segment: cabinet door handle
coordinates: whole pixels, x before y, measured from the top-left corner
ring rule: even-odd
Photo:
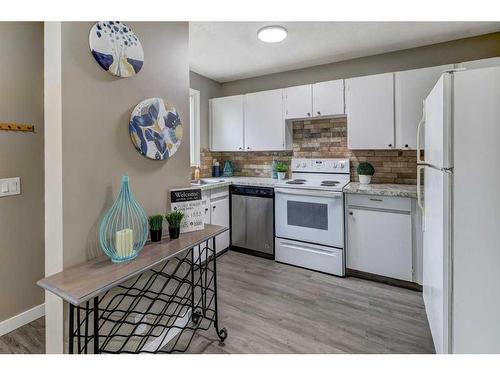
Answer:
[[[250,147],[247,146],[247,150],[250,150]]]
[[[321,112],[319,111],[316,112],[318,113],[316,114],[321,115]]]
[[[214,211],[216,208],[215,204],[212,208],[213,208]]]
[[[353,212],[349,212],[349,215],[353,216]]]
[[[237,148],[240,150],[242,150],[242,147]]]
[[[205,212],[208,212],[209,209],[207,208],[205,208]]]
[[[311,114],[310,111],[309,113],[308,111],[307,116],[309,116],[310,118]]]
[[[406,143],[404,147],[407,148],[410,146],[407,144]]]
[[[381,202],[384,200],[375,198],[370,198],[371,201]]]
[[[392,144],[388,144],[388,147],[392,148]]]

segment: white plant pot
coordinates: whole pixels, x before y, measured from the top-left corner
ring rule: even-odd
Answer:
[[[277,172],[278,181],[279,180],[284,180],[286,177],[286,172]]]
[[[359,180],[361,184],[366,185],[370,184],[372,176],[370,175],[359,175]]]

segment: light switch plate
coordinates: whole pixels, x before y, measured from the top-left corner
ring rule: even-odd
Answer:
[[[21,193],[20,190],[20,178],[18,177],[14,177],[16,178],[12,178],[0,179],[0,197],[15,195],[19,195]]]

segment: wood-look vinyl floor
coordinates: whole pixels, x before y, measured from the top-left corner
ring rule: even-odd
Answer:
[[[41,354],[45,353],[45,318],[42,317],[7,334],[0,337],[0,354]]]
[[[221,326],[228,330],[228,337],[224,343],[220,344],[213,328],[196,334],[190,346],[189,353],[433,353],[434,349],[424,309],[422,294],[418,292],[355,278],[339,278],[274,262],[269,260],[230,251],[217,259],[219,304]],[[43,318],[0,338],[0,353],[40,353],[44,351]]]

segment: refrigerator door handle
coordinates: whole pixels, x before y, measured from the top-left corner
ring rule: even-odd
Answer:
[[[417,203],[421,210],[422,214],[422,230],[425,230],[425,208],[422,200],[422,196],[421,175],[421,171],[424,170],[425,166],[423,165],[417,165]]]
[[[417,126],[416,153],[417,151],[417,163],[426,163],[424,162],[426,161],[421,159],[421,143],[420,145],[421,139],[420,134],[422,126],[425,124],[425,100],[423,100],[423,106],[422,117],[420,121]]]

